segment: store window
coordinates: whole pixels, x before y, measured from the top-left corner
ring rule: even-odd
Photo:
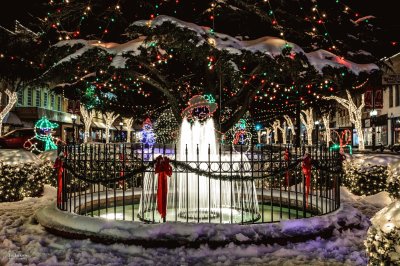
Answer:
[[[53,94],[51,94],[50,108],[51,110],[55,110],[55,95]]]
[[[33,90],[32,88],[28,88],[27,95],[27,104],[28,106],[32,106],[33,104]]]
[[[44,92],[43,97],[43,107],[47,109],[48,107],[48,92]]]
[[[36,90],[35,105],[36,107],[40,107],[41,105],[41,93],[40,89],[38,89]]]
[[[57,99],[57,110],[60,111],[61,111],[62,105],[61,100],[61,96],[58,96]]]
[[[18,102],[17,102],[19,106],[22,106],[24,101],[24,90],[19,90],[17,95],[18,97]]]

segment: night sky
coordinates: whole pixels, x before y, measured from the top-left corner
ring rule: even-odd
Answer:
[[[398,14],[397,1],[391,0],[341,0],[350,6],[353,10],[359,12],[360,16],[373,15],[377,18],[374,24],[381,26],[387,32],[388,40],[390,41],[397,42],[396,48],[395,50],[400,51],[400,19],[398,19]],[[42,14],[43,18],[43,8],[40,7],[49,2],[42,0],[13,0],[7,2],[7,5],[3,5],[0,11],[0,25],[8,27],[12,27],[14,19],[17,19],[25,23],[32,20],[32,14]],[[391,54],[386,55],[390,56]]]

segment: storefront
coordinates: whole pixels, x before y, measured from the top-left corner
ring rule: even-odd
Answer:
[[[400,117],[393,117],[391,120],[391,126],[392,124],[391,132],[392,134],[391,133],[392,141],[391,139],[392,144],[400,144]]]
[[[376,116],[374,123],[375,123],[375,145],[388,145],[388,134],[387,115]],[[372,118],[368,118],[363,120],[364,135],[365,141],[365,145],[368,146],[373,146],[373,123]]]

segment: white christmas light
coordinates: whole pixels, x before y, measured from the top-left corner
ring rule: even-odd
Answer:
[[[96,111],[92,110],[88,111],[83,105],[80,105],[80,113],[82,114],[83,120],[85,126],[84,143],[87,143],[88,141],[89,134],[90,130],[90,128],[95,112]]]
[[[7,95],[9,100],[7,104],[4,109],[0,111],[0,136],[2,136],[2,124],[5,117],[10,111],[13,107],[17,101],[17,93],[13,91],[11,91],[7,89],[6,91],[5,89],[5,94]],[[0,92],[0,103],[1,105],[2,96],[2,92]]]
[[[103,115],[104,121],[105,119],[106,129],[105,133],[106,135],[106,143],[109,143],[110,131],[110,129],[115,120],[119,117],[119,114],[114,115],[114,112],[107,112]]]
[[[313,108],[311,107],[307,110],[302,110],[302,113],[300,117],[301,121],[304,125],[306,127],[307,135],[307,141],[308,145],[312,145],[312,132],[314,128],[313,112]]]
[[[347,99],[341,98],[337,96],[331,96],[327,97],[325,96],[322,98],[329,100],[333,99],[335,100],[345,108],[348,109],[350,122],[353,123],[358,135],[359,145],[359,150],[365,150],[364,135],[362,128],[362,111],[365,105],[365,96],[366,95],[362,94],[361,99],[361,103],[359,107],[357,107],[351,95],[349,90],[346,90],[347,95]]]

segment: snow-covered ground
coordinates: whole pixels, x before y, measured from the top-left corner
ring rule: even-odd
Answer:
[[[366,265],[367,261],[363,243],[366,236],[366,230],[348,230],[341,233],[335,232],[333,237],[327,240],[319,239],[308,241],[304,243],[289,244],[285,246],[276,245],[236,245],[232,243],[224,247],[213,249],[205,245],[198,248],[188,248],[182,247],[170,249],[166,248],[144,248],[140,246],[118,244],[106,245],[93,242],[89,240],[69,240],[49,233],[40,225],[35,222],[34,213],[37,209],[50,203],[55,197],[56,192],[54,188],[46,186],[44,196],[40,198],[27,198],[23,201],[11,203],[0,203],[0,265],[106,265],[203,265],[207,264],[220,265]],[[344,202],[348,202],[359,209],[368,216],[372,215],[390,201],[385,193],[369,197],[358,197],[343,189],[342,198]]]
[[[368,230],[351,229],[341,232],[335,231],[333,236],[329,239],[316,239],[301,243],[283,245],[238,245],[231,243],[225,246],[214,249],[204,244],[199,248],[144,248],[140,246],[120,244],[105,245],[87,240],[69,240],[49,233],[35,221],[34,216],[35,211],[43,206],[50,204],[56,198],[56,189],[46,185],[44,196],[39,198],[27,198],[22,201],[10,203],[0,203],[0,265],[158,265],[297,265],[367,265],[367,259],[364,244]],[[386,192],[366,197],[353,195],[345,188],[341,188],[341,194],[342,202],[347,202],[370,218],[378,211],[392,202]],[[400,160],[400,158],[384,158],[355,156],[359,159],[366,159],[375,163],[379,161],[393,163],[395,159]]]

